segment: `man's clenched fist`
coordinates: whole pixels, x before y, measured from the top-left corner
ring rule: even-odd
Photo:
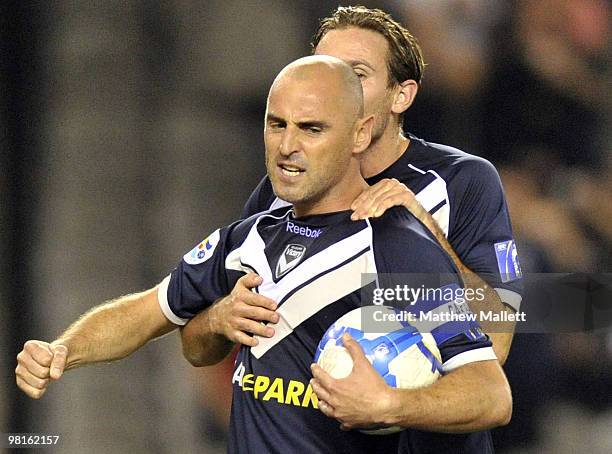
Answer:
[[[66,365],[68,351],[66,346],[59,344],[50,344],[44,341],[30,340],[24,344],[24,348],[17,356],[17,366],[15,370],[17,384],[20,389],[31,398],[38,399],[45,393],[49,383],[53,380],[58,380],[63,373]]]

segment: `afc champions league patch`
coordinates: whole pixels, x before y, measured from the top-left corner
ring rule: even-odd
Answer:
[[[300,262],[306,251],[306,247],[300,244],[290,244],[286,246],[284,251],[280,256],[275,270],[275,274],[277,279],[284,275],[296,266]]]
[[[200,264],[206,261],[211,258],[213,254],[220,239],[220,230],[218,229],[210,235],[200,243],[191,251],[184,255],[183,259],[187,264],[194,265]]]
[[[517,251],[515,240],[509,240],[493,244],[494,247],[502,283],[510,282],[521,278],[522,274]]]

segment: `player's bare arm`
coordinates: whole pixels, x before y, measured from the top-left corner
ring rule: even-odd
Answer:
[[[319,399],[319,408],[323,413],[340,421],[342,429],[362,428],[379,425],[404,427],[437,432],[458,433],[477,431],[504,425],[510,421],[512,410],[512,397],[506,378],[497,361],[492,360],[469,363],[450,372],[429,387],[417,389],[398,389],[389,387],[371,365],[356,341],[347,334],[343,337],[344,345],[350,353],[354,363],[352,373],[344,379],[334,379],[315,363],[312,367],[314,377],[311,383]]]
[[[74,323],[58,338],[50,343],[37,340],[30,340],[26,342],[23,349],[17,356],[16,381],[19,388],[30,397],[37,399],[42,397],[50,383],[59,379],[66,370],[97,362],[118,360],[129,355],[149,341],[173,330],[177,326],[168,321],[161,310],[157,298],[157,287],[143,292],[122,297],[98,306],[86,313]]]
[[[483,311],[491,311],[496,314],[507,313],[514,313],[514,311],[503,304],[497,292],[475,273],[462,263],[440,227],[427,210],[419,203],[414,194],[407,186],[394,179],[383,179],[362,192],[351,205],[353,212],[351,219],[357,220],[369,217],[380,217],[385,211],[394,206],[403,206],[408,210],[427,227],[453,261],[460,272],[466,288],[483,289],[484,293],[484,299],[470,301],[469,305],[472,312],[477,314]],[[502,322],[483,320],[480,325],[490,338],[493,344],[493,348],[500,363],[505,364],[512,342],[516,322],[508,321]]]
[[[193,365],[199,367],[218,363],[228,355],[236,342],[248,346],[256,346],[258,342],[254,335],[271,338],[274,334],[274,329],[261,323],[266,322],[278,323],[278,315],[275,311],[277,305],[273,300],[251,291],[261,283],[261,277],[253,273],[249,273],[238,280],[231,293],[200,313],[186,324],[181,330],[184,357]]]

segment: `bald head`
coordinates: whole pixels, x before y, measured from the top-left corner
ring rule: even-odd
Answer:
[[[363,94],[359,79],[349,66],[337,58],[326,56],[309,56],[295,61],[284,68],[274,81],[268,97],[264,131],[267,169],[275,194],[280,198],[293,204],[296,216],[349,209],[351,203],[367,185],[360,174],[360,154],[369,146],[373,116],[363,117]]]
[[[344,113],[350,117],[351,123],[362,117],[364,112],[362,87],[359,79],[351,67],[338,58],[324,55],[315,55],[301,58],[287,65],[276,77],[270,90],[270,95],[275,90],[290,84],[300,83],[310,90],[312,95],[333,97],[339,108],[346,109]]]

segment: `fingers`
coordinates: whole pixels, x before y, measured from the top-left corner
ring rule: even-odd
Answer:
[[[49,378],[49,367],[44,366],[35,361],[24,349],[17,355],[18,369],[21,365],[21,368],[27,370],[29,374],[41,379]]]
[[[234,326],[237,331],[245,332],[264,337],[272,337],[274,334],[274,329],[259,322],[247,319],[242,318],[234,320]]]
[[[24,384],[33,389],[43,390],[47,387],[50,381],[50,378],[43,379],[36,377],[30,373],[26,370],[22,369],[20,371],[16,370],[16,378],[24,383]]]
[[[365,190],[359,195],[351,205],[351,209],[357,213],[370,213],[375,202],[377,200],[387,192],[395,188],[396,184],[401,184],[396,180],[386,179],[379,182]]]
[[[277,305],[275,301],[260,294],[254,292],[251,290],[261,284],[263,280],[260,276],[254,273],[248,273],[237,281],[231,293],[232,297],[237,301],[241,301],[251,306],[257,306],[274,312],[277,308]]]
[[[331,417],[335,416],[333,405],[331,403],[332,397],[329,390],[332,386],[334,379],[317,364],[312,364],[311,368],[314,378],[310,380],[310,385],[317,397],[318,401],[318,407],[326,416]]]
[[[320,382],[315,379],[311,379],[310,384],[319,401],[319,408],[323,410],[321,403],[322,401],[324,406],[327,405],[331,408],[331,404],[327,403],[330,401],[331,395],[320,383]],[[332,411],[334,410],[329,410]]]
[[[248,289],[251,289],[256,287],[262,283],[262,278],[255,273],[249,273],[239,278],[236,284],[236,287],[241,286]]]
[[[38,399],[42,397],[46,391],[46,387],[35,387],[26,382],[19,376],[17,376],[16,379],[17,386],[29,397],[34,399]]]
[[[34,340],[30,340],[25,343],[23,351],[27,357],[31,359],[42,366],[49,367],[53,358],[53,354],[48,343],[42,341]]]
[[[249,304],[248,302],[242,300],[234,301],[234,307],[232,313],[235,317],[239,317],[259,321],[268,321],[273,323],[277,323],[279,319],[279,314],[274,311],[267,308]],[[271,299],[271,301],[275,304]]]
[[[394,179],[384,179],[361,193],[351,206],[354,212],[350,218],[354,220],[363,219],[369,217],[379,217],[388,209],[393,206],[404,206],[408,208],[417,201],[412,191],[403,184]]]
[[[275,332],[273,328],[261,322],[277,323],[279,320],[279,314],[266,308],[251,305],[234,297],[231,302],[230,310],[226,320],[230,331],[227,336],[235,342],[239,342],[249,346],[257,345],[257,340],[252,338],[249,334],[265,337],[272,337]],[[244,340],[248,339],[248,343],[243,343],[239,339]]]
[[[328,417],[332,418],[336,418],[341,423],[339,427],[342,431],[347,431],[351,430],[353,426],[349,424],[344,422],[340,419],[338,419],[338,416],[333,406],[332,406],[327,402],[323,400],[319,399],[318,402],[318,409]]]
[[[322,367],[317,364],[311,364],[311,370],[313,374],[313,378],[310,383],[318,398],[329,403],[333,404],[331,397],[330,392],[333,388],[336,380],[327,373]]]
[[[241,277],[233,289],[229,303],[229,312],[227,315],[227,322],[233,329],[266,337],[270,337],[274,335],[274,331],[272,327],[267,327],[259,322],[265,322],[278,323],[279,319],[279,314],[275,311],[277,308],[277,303],[273,300],[250,290],[258,285],[262,283],[262,278],[253,272]]]
[[[353,361],[354,368],[363,363],[364,361],[369,363],[361,347],[358,342],[353,339],[350,334],[345,332],[342,337],[343,345],[347,350],[350,354]]]
[[[245,333],[240,331],[236,331],[232,337],[230,337],[230,340],[236,343],[238,343],[249,347],[253,347],[257,345],[259,343],[257,339]]]
[[[15,370],[16,378],[16,382],[19,388],[30,397],[37,399],[43,395],[50,381],[50,367],[53,361],[54,354],[49,344],[45,342],[32,340],[24,343],[24,348],[17,356],[17,366]]]
[[[54,380],[58,380],[62,375],[64,371],[66,364],[68,352],[67,347],[63,345],[59,344],[57,345],[51,345],[51,349],[53,352],[53,358],[50,367],[50,378]]]
[[[275,331],[272,326],[266,326],[266,322],[273,324],[278,323],[280,315],[276,312],[277,303],[273,300],[251,290],[262,283],[262,278],[254,273],[249,273],[238,280],[230,294],[216,303],[212,310],[210,318],[212,331],[222,335],[234,342],[250,347],[257,346],[258,340],[253,336],[272,337]]]
[[[318,409],[327,416],[330,417],[334,417],[334,408],[325,401],[324,401],[320,399],[318,401]]]

